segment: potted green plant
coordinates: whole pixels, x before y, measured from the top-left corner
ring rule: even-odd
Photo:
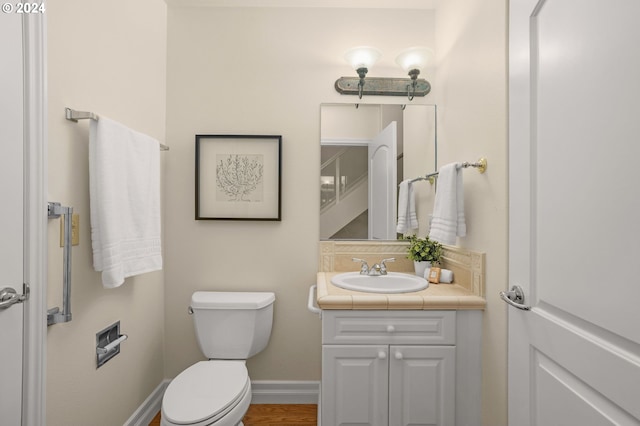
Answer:
[[[407,258],[414,261],[414,264],[416,275],[424,277],[425,271],[433,265],[440,265],[443,249],[442,245],[434,240],[430,240],[428,237],[420,238],[415,235],[407,237],[409,242]]]

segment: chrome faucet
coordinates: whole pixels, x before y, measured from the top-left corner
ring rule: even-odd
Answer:
[[[363,259],[353,257],[352,260],[354,262],[361,262],[361,266],[360,273],[362,275],[368,275],[369,273],[369,268],[368,263]]]
[[[361,275],[376,276],[387,275],[387,271],[386,262],[394,262],[396,258],[390,258],[384,259],[379,263],[374,264],[370,269],[368,264],[365,260],[358,258],[352,258],[352,261],[357,262],[361,262],[361,266],[360,273]]]
[[[381,275],[387,275],[387,271],[386,262],[395,262],[396,259],[394,258],[386,258],[388,259],[383,259],[380,264],[380,271]]]

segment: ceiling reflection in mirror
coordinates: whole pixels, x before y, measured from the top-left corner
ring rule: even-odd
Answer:
[[[394,240],[402,237],[396,230],[398,185],[402,180],[418,177],[437,170],[437,109],[435,105],[405,105],[371,104],[321,104],[320,238],[324,240]],[[433,197],[433,190],[427,181],[414,183],[417,212],[419,216],[419,228],[410,233],[417,233],[428,225],[428,209]]]

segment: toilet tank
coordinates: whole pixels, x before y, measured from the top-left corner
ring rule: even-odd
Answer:
[[[271,334],[275,294],[270,292],[219,292],[199,291],[192,294],[191,307],[197,340],[201,350],[208,359],[247,359],[261,351],[266,347]]]

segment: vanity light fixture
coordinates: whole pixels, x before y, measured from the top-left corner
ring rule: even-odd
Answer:
[[[396,63],[407,72],[411,80],[411,84],[407,86],[407,94],[409,101],[413,100],[416,93],[418,74],[419,76],[421,70],[425,68],[429,60],[433,57],[433,53],[430,49],[423,47],[412,47],[401,52],[396,58]]]
[[[402,96],[407,96],[410,102],[416,96],[424,96],[430,92],[431,86],[429,82],[424,79],[419,79],[418,76],[433,56],[433,52],[429,48],[417,47],[407,49],[400,53],[395,62],[408,72],[410,78],[389,78],[371,77],[365,78],[369,70],[381,56],[381,51],[372,47],[363,46],[353,48],[345,53],[345,59],[356,71],[359,77],[342,77],[335,81],[335,90],[341,94],[356,95],[361,99],[363,95]]]
[[[352,67],[357,73],[359,77],[358,86],[358,95],[360,99],[362,98],[364,85],[365,85],[365,78],[369,68],[371,68],[379,58],[381,56],[381,52],[376,48],[365,46],[359,46],[351,49],[345,53],[344,58]]]

